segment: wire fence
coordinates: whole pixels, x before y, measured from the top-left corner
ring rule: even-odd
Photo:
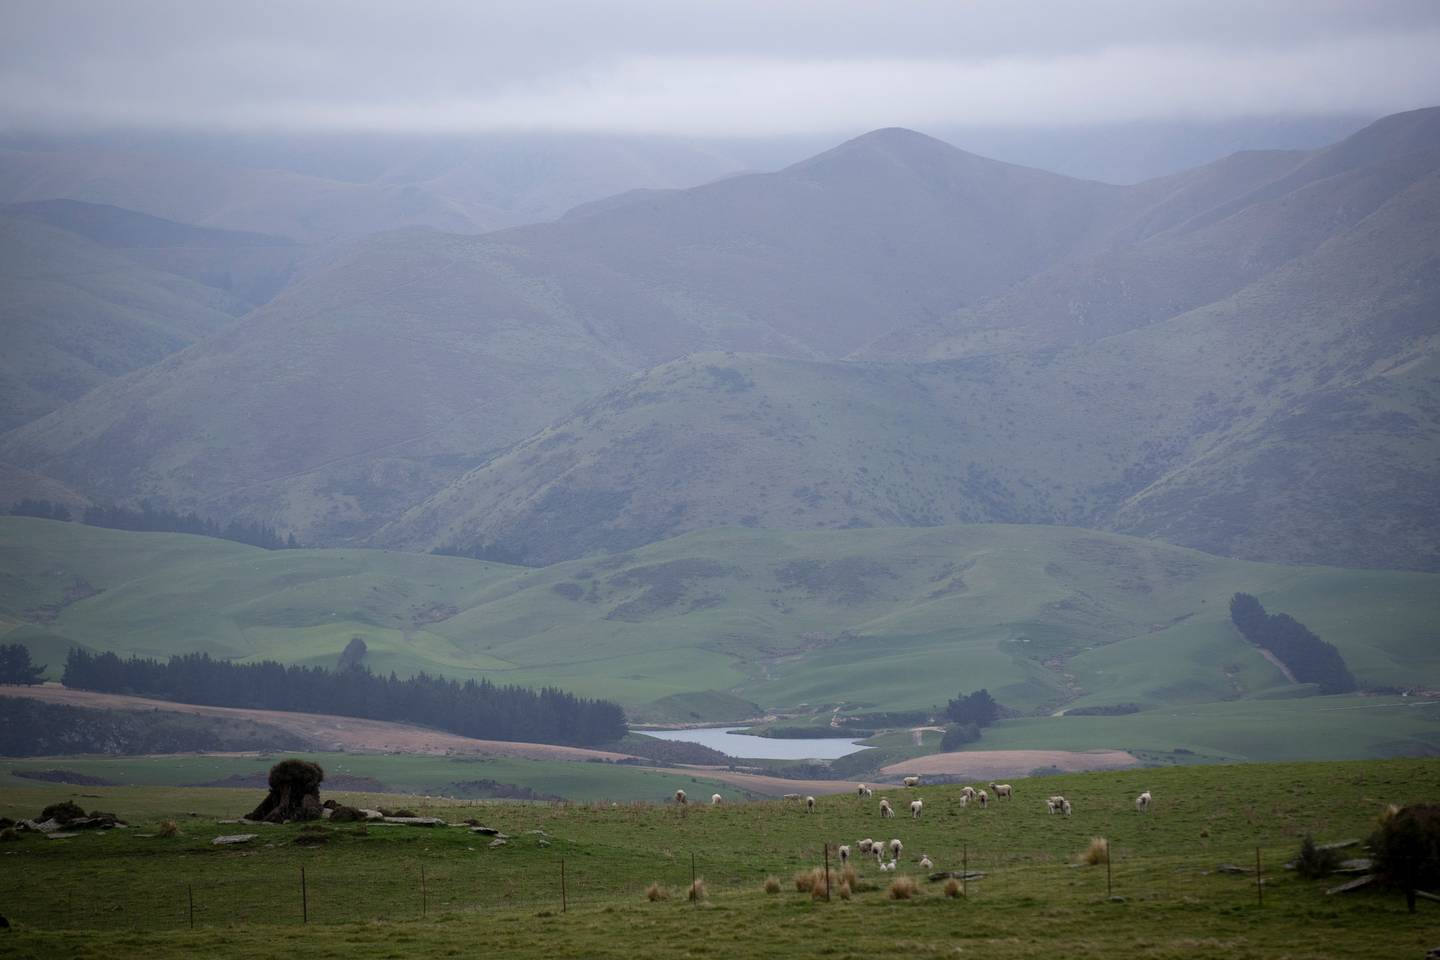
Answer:
[[[694,879],[704,879],[706,900],[755,894],[770,875],[781,880],[783,895],[795,895],[793,870],[700,852],[670,854],[645,875],[618,876],[613,864],[559,856],[509,872],[485,861],[385,862],[370,866],[309,864],[295,868],[257,867],[224,879],[177,876],[161,882],[137,883],[123,871],[50,884],[42,896],[25,889],[26,878],[9,873],[0,885],[9,919],[35,928],[151,931],[233,925],[292,925],[414,920],[445,915],[519,911],[560,913],[577,908],[642,901],[653,884],[668,899],[684,901]],[[953,876],[966,900],[977,905],[1028,896],[1051,904],[1099,902],[1116,897],[1137,904],[1220,903],[1265,909],[1266,887],[1286,872],[1278,859],[1267,863],[1259,847],[1244,863],[1127,857],[1119,847],[1108,860],[1081,866],[1045,854],[962,848],[946,858],[943,868],[923,869],[913,861],[900,864],[895,873],[883,870],[873,857],[854,855],[848,864],[859,897],[883,896],[897,875],[916,879],[924,896],[943,896],[944,881]],[[836,899],[846,876],[836,847],[816,843],[812,865],[797,864],[799,874],[829,863],[829,898]],[[1327,888],[1353,878],[1342,874],[1320,883]]]

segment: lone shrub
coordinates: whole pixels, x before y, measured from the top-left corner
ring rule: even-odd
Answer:
[[[657,882],[652,882],[646,889],[645,894],[647,899],[651,902],[657,902],[669,899],[669,892]]]
[[[356,822],[366,820],[366,816],[359,808],[345,805],[338,805],[332,808],[332,812],[329,819],[333,822]]]
[[[1416,906],[1415,889],[1431,890],[1440,885],[1440,804],[1417,804],[1398,809],[1390,808],[1382,818],[1379,829],[1368,838],[1375,872],[1386,886],[1405,891],[1409,911],[1414,913]]]
[[[843,882],[839,885],[838,894],[841,900],[846,901],[850,901],[852,894],[852,889],[849,883]]]
[[[1322,849],[1316,845],[1312,836],[1307,834],[1304,838],[1295,862],[1295,869],[1299,875],[1308,879],[1316,879],[1330,875],[1338,866],[1341,858],[1336,850]]]
[[[78,819],[82,819],[86,817],[85,811],[78,804],[67,800],[46,806],[41,813],[40,821],[55,820],[63,824]]]
[[[693,881],[688,890],[687,899],[691,901],[699,901],[705,899],[706,893],[706,888],[704,878],[698,878]]]
[[[954,877],[947,880],[944,889],[945,896],[951,898],[960,898],[962,889],[960,882]]]
[[[764,891],[768,894],[778,894],[781,889],[781,884],[778,878],[771,876],[764,881]]]
[[[7,842],[18,841],[21,839],[18,831],[13,827],[0,828],[0,842]]]
[[[176,820],[163,820],[159,825],[157,833],[161,837],[174,837],[179,835],[180,831]]]
[[[803,893],[812,891],[814,883],[814,875],[813,871],[800,871],[793,874],[793,881],[796,891]]]

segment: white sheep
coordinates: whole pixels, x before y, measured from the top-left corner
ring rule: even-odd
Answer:
[[[912,819],[918,819],[921,815],[923,804],[923,800],[917,799],[910,803],[910,808],[912,815]]]
[[[959,804],[962,809],[968,807],[969,799],[969,795],[962,793],[959,797]]]
[[[1052,815],[1056,814],[1059,809],[1059,804],[1057,804],[1053,798],[1045,800],[1048,813]]]
[[[932,869],[934,865],[932,860],[926,855],[922,855],[919,865],[921,869],[928,870]]]
[[[894,812],[892,807],[888,798],[881,798],[879,805],[879,810],[881,818],[889,818],[894,816]]]
[[[806,813],[815,813],[816,801],[814,796],[805,796]]]
[[[896,870],[896,861],[892,860],[888,864],[882,861],[879,868],[883,871],[892,872]]]
[[[976,792],[975,788],[967,785],[967,786],[962,787],[961,792],[967,801],[974,798]]]
[[[676,789],[674,796],[675,802],[679,804],[684,805],[688,803],[688,799],[686,793],[683,789]]]
[[[892,861],[898,860],[903,849],[903,844],[898,838],[890,840],[889,847]]]
[[[883,858],[886,845],[883,841],[874,843],[872,850],[877,862],[883,866]]]
[[[993,791],[997,799],[1004,798],[1013,800],[1012,785],[1008,784],[996,784],[992,783],[990,786]]]
[[[1061,806],[1061,809],[1064,816],[1069,817],[1072,813],[1072,806],[1069,800],[1064,800]]]
[[[1051,812],[1058,812],[1062,807],[1065,802],[1065,798],[1061,795],[1055,795],[1048,798],[1047,803],[1053,808]]]
[[[723,798],[721,794],[717,793],[713,794],[710,801],[712,806],[718,805],[722,802]]]
[[[872,789],[865,784],[862,783],[857,785],[857,797],[864,799],[872,797],[873,793]]]
[[[903,781],[903,785],[908,788],[917,787],[920,783],[922,779],[918,776],[906,776]]]
[[[849,845],[840,845],[838,848],[838,853],[842,868],[843,869],[848,863],[851,853],[851,849]]]
[[[979,805],[982,809],[986,809],[988,806],[989,797],[986,791],[982,789],[977,792],[976,799]]]
[[[1136,810],[1143,813],[1148,813],[1151,806],[1152,798],[1151,792],[1147,790],[1138,796],[1135,801]]]
[[[865,854],[871,853],[875,842],[870,838],[866,838],[859,841],[857,845],[860,851]]]

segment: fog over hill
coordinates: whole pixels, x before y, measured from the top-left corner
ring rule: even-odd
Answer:
[[[410,231],[365,238],[307,267],[273,300],[218,333],[0,438],[0,460],[94,495],[256,517],[314,542],[367,542],[416,549],[500,550],[536,563],[629,547],[687,530],[738,523],[789,528],[999,521],[1103,526],[1253,559],[1435,569],[1440,471],[1435,341],[1440,321],[1440,109],[1388,117],[1326,150],[1253,152],[1126,188],[986,160],[910,130],[877,130],[774,173],[741,175],[690,189],[637,191],[579,207],[560,220],[478,236]]]

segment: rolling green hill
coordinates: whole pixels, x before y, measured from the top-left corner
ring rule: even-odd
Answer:
[[[200,649],[222,656],[332,665],[352,635],[365,638],[374,669],[473,675],[615,698],[634,710],[671,695],[723,690],[768,708],[844,703],[846,710],[929,708],[965,689],[987,687],[1001,702],[1024,711],[1131,702],[1150,708],[1305,695],[1228,626],[1228,599],[1236,590],[1254,593],[1272,610],[1288,612],[1338,647],[1364,686],[1440,686],[1440,652],[1432,633],[1440,603],[1435,575],[1267,565],[1222,559],[1154,542],[1063,527],[992,525],[783,533],[734,529],[699,532],[616,555],[530,570],[464,559],[366,551],[266,551],[226,542],[173,534],[136,534],[12,517],[0,523],[0,611],[12,625],[7,638],[156,655]]]

